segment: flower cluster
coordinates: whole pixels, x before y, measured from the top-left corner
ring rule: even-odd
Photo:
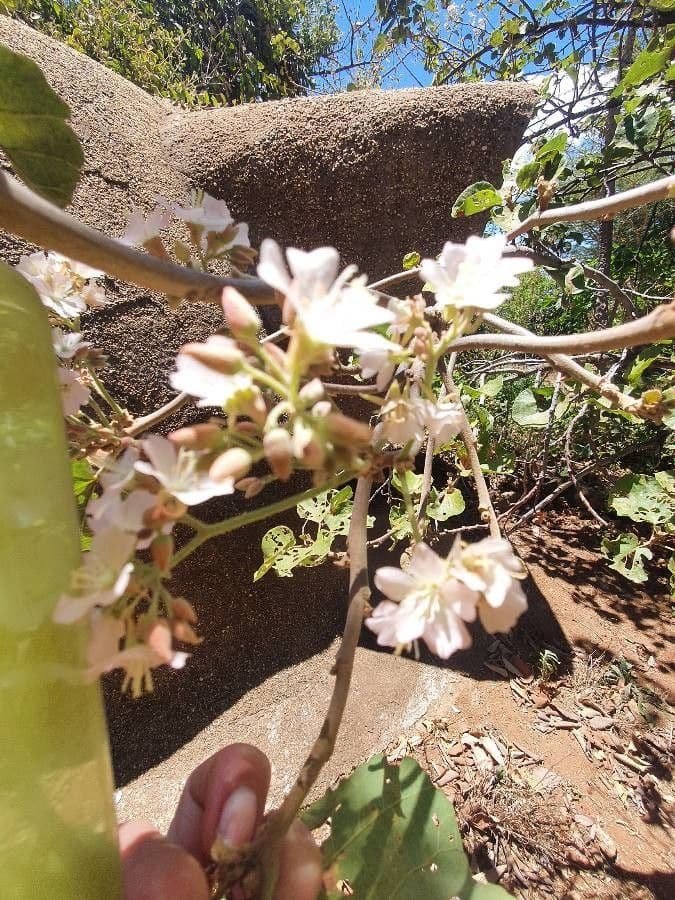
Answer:
[[[403,649],[419,639],[423,640],[435,654],[446,660],[455,651],[471,646],[471,638],[465,624],[479,619],[489,633],[509,631],[526,608],[526,599],[519,582],[525,575],[524,569],[507,540],[487,538],[476,543],[464,546],[458,541],[446,558],[439,557],[425,542],[415,545],[407,568],[385,567],[378,569],[375,576],[375,585],[388,599],[379,603],[366,624],[377,636],[377,644]]]

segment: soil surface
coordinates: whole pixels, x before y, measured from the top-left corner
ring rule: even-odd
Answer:
[[[424,653],[420,660],[400,659],[379,650],[365,632],[356,659],[355,681],[338,747],[314,794],[376,752],[387,751],[393,759],[412,752],[453,801],[478,878],[499,881],[520,897],[674,897],[675,889],[672,704],[675,684],[675,632],[670,599],[665,592],[651,595],[612,572],[598,556],[599,536],[592,524],[554,513],[513,537],[530,572],[525,587],[530,608],[510,637],[476,634],[474,646],[443,663]],[[268,575],[244,597],[230,598],[219,572],[213,572],[213,595],[198,603],[204,640],[183,672],[159,673],[154,694],[133,702],[108,685],[107,696],[117,780],[119,818],[142,816],[165,828],[190,769],[225,743],[243,739],[260,745],[273,762],[272,803],[276,803],[302,763],[308,744],[318,731],[331,687],[329,670],[341,625],[346,572],[335,565],[298,571],[292,580]],[[493,777],[481,747],[486,738],[493,740],[507,763],[508,779]],[[237,549],[255,546],[255,535],[243,533],[230,543],[233,562],[255,568],[257,560],[237,560]],[[543,651],[558,658],[547,678],[540,678]],[[374,564],[396,561],[397,552],[379,548]],[[194,562],[202,571],[208,564],[208,546]],[[509,815],[531,826],[522,835]],[[248,611],[246,619],[237,614],[243,601]]]

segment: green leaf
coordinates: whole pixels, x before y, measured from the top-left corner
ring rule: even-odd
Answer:
[[[499,29],[495,29],[490,36],[489,42],[492,47],[497,48],[501,47],[504,43],[504,33]]]
[[[622,79],[613,91],[613,96],[620,96],[626,88],[638,86],[648,79],[666,69],[672,51],[667,48],[662,50],[643,50],[636,58],[625,73]]]
[[[402,263],[402,267],[405,271],[416,267],[420,264],[421,260],[421,255],[417,251],[413,251],[406,254],[403,258]]]
[[[643,583],[648,580],[648,575],[644,567],[644,560],[652,559],[652,551],[646,546],[640,545],[637,537],[633,534],[623,533],[615,539],[604,538],[601,545],[603,554],[612,560],[610,567],[634,583]]]
[[[533,186],[535,183],[540,171],[540,163],[537,161],[532,161],[522,166],[518,171],[515,178],[517,186],[522,190],[526,190]]]
[[[423,474],[416,474],[409,469],[404,472],[395,472],[392,477],[391,481],[392,485],[396,488],[399,493],[403,493],[402,487],[405,485],[409,494],[413,496],[421,493],[423,482]]]
[[[439,494],[433,488],[430,496],[430,500],[426,508],[426,512],[428,516],[438,522],[443,522],[453,516],[459,515],[465,511],[465,502],[462,493],[458,488],[444,491]]]
[[[545,427],[548,421],[549,413],[548,409],[540,410],[535,397],[531,389],[527,388],[519,393],[514,399],[511,411],[511,417],[519,426],[534,428]]]
[[[640,351],[627,376],[628,381],[632,386],[641,383],[643,373],[649,368],[660,355],[663,348],[657,344],[648,347]]]
[[[504,381],[503,376],[499,375],[485,382],[478,390],[485,396],[490,398],[494,398],[499,395],[503,387]]]
[[[481,180],[469,186],[459,195],[452,208],[451,214],[453,218],[469,216],[482,212],[503,203],[502,197],[492,184]]]
[[[83,154],[78,140],[66,121],[70,114],[69,108],[51,89],[38,66],[31,60],[0,45],[0,146],[5,152],[19,177],[31,188],[57,205],[64,206],[69,203],[78,180],[83,159]]]
[[[394,505],[389,507],[389,521],[390,529],[395,533],[391,536],[395,540],[399,540],[412,534],[412,528],[410,520],[405,511],[399,505]]]
[[[675,512],[675,494],[664,488],[656,477],[632,474],[620,478],[610,496],[609,505],[618,515],[627,517],[636,522],[646,522],[653,525],[665,523],[672,519]],[[672,478],[672,473],[664,472],[660,474],[663,480]],[[673,481],[665,481],[666,485],[670,485]]]
[[[664,12],[671,12],[675,11],[675,0],[650,0],[649,6],[659,11]]]
[[[380,898],[388,900],[410,900],[417,897],[426,900],[447,900],[453,896],[464,900],[505,900],[509,895],[497,885],[481,885],[473,880],[464,850],[452,805],[413,759],[405,758],[399,767],[387,764],[385,756],[378,755],[372,758],[302,813],[302,818],[309,829],[316,829],[330,820],[331,833],[321,846],[324,868],[328,870],[326,896],[330,900],[341,900],[344,896],[339,884],[347,881],[355,898]]]
[[[262,564],[253,575],[253,582],[257,581],[280,562],[288,552],[296,543],[296,539],[292,530],[286,526],[275,526],[263,536],[261,544],[264,560]]]
[[[670,574],[670,588],[671,596],[675,599],[675,554],[672,554],[669,559],[667,566],[668,570]]]
[[[551,161],[559,154],[563,153],[567,145],[568,136],[566,132],[562,132],[546,141],[542,146],[535,154],[535,160],[540,163],[545,163]]]

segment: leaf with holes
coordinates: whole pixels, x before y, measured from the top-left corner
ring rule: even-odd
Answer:
[[[503,204],[502,198],[494,186],[487,182],[481,181],[471,185],[462,192],[456,200],[452,208],[451,214],[452,218],[470,216]]]
[[[619,479],[610,495],[609,505],[618,515],[627,517],[636,522],[645,522],[654,525],[663,524],[671,520],[675,514],[675,495],[672,491],[672,472],[658,473],[660,478],[645,475],[629,474]]]
[[[648,547],[640,544],[635,534],[624,533],[619,535],[616,539],[604,538],[601,546],[603,554],[612,560],[610,567],[634,583],[645,583],[648,579],[648,575],[644,567],[644,561],[652,558],[652,552]]]
[[[330,821],[330,834],[321,847],[325,871],[324,880],[328,900],[343,900],[345,887],[355,897],[376,900],[406,900],[413,898],[443,900],[456,896],[462,900],[505,900],[509,895],[498,886],[478,884],[471,875],[452,805],[414,760],[406,758],[397,766],[387,764],[385,756],[377,755],[359,767],[347,778],[304,811],[301,818],[310,829],[315,829]]]
[[[0,45],[0,147],[4,150],[17,174],[29,187],[59,206],[64,206],[69,203],[78,180],[83,159],[83,155],[78,139],[67,123],[70,111],[49,86],[40,69],[33,61]]]
[[[460,515],[465,509],[465,502],[461,492],[458,488],[450,489],[438,493],[433,487],[426,510],[427,515],[435,521],[439,522],[443,522],[454,516]]]

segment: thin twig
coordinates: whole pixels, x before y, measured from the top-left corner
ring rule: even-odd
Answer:
[[[181,409],[190,402],[190,395],[184,392],[179,394],[170,401],[151,413],[136,419],[131,426],[126,429],[126,433],[133,438],[144,432],[150,429]]]
[[[278,298],[273,288],[258,278],[238,278],[222,277],[162,260],[126,245],[84,224],[34,193],[5,173],[0,172],[0,226],[21,238],[103,271],[116,278],[170,296],[218,303],[224,287],[229,286],[236,288],[255,305],[278,305]]]
[[[653,182],[610,196],[570,206],[550,209],[535,214],[529,217],[507,235],[507,240],[512,240],[536,227],[544,227],[554,223],[566,221],[584,221],[598,219],[605,220],[613,217],[619,212],[662,200],[673,196],[675,191],[675,176],[669,176]]]
[[[278,809],[270,813],[260,838],[265,875],[265,882],[262,893],[263,898],[271,897],[276,879],[276,862],[281,841],[298,814],[322,768],[332,755],[349,693],[355,655],[361,630],[366,604],[370,597],[367,563],[367,515],[370,499],[372,477],[360,477],[357,483],[348,540],[348,550],[350,565],[349,604],[342,641],[331,673],[335,676],[333,691],[320,732],[293,786]]]
[[[564,455],[571,480],[576,490],[578,497],[591,516],[603,527],[608,527],[609,523],[595,510],[586,496],[579,482],[571,455],[571,443],[572,435],[576,426],[585,415],[588,409],[588,404],[586,401],[581,407],[572,420],[565,433],[564,450]]]

